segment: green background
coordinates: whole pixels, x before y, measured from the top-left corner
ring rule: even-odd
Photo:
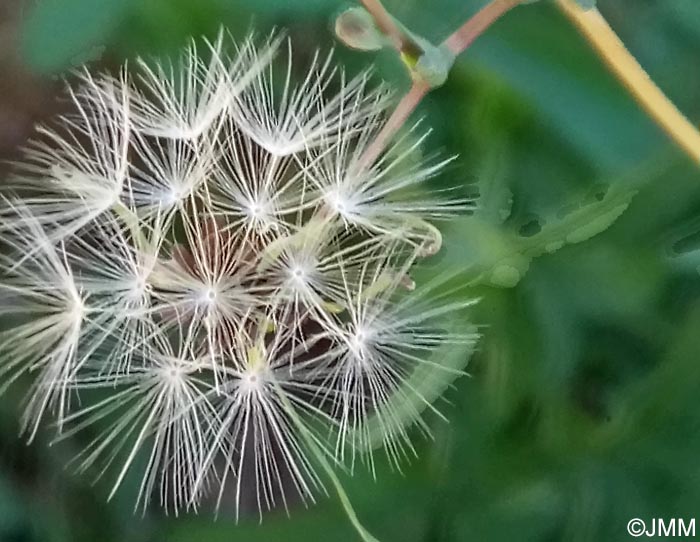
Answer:
[[[419,113],[433,129],[424,152],[460,156],[430,187],[456,186],[479,197],[479,210],[446,227],[443,253],[427,265],[426,275],[438,270],[458,273],[463,295],[482,298],[470,315],[483,335],[465,378],[459,379],[438,404],[450,423],[430,418],[435,440],[417,439],[420,456],[397,473],[380,461],[376,480],[364,473],[343,480],[362,521],[382,542],[551,541],[627,541],[626,524],[630,518],[694,518],[700,496],[700,172],[642,112],[553,5],[544,1],[512,11],[459,59],[446,85],[420,104]],[[291,36],[300,66],[318,49],[333,47],[332,20],[347,3],[330,0],[4,0],[0,8],[0,158],[12,161],[35,123],[66,107],[60,76],[86,61],[96,68],[116,68],[125,58],[173,55],[189,36],[214,35],[221,24],[242,38],[252,27],[263,33],[281,27]],[[105,503],[109,484],[73,474],[65,466],[80,445],[71,441],[49,447],[49,434],[29,446],[17,438],[20,388],[0,398],[0,542],[81,542],[358,541],[336,498],[320,498],[316,506],[267,515],[261,526],[255,517],[234,525],[232,508],[222,509],[216,522],[207,510],[199,516],[163,517],[155,508],[143,517],[132,512],[138,481],[133,475],[111,503]],[[662,88],[690,119],[700,120],[700,3],[696,0],[599,0],[599,9]],[[484,3],[466,0],[386,0],[387,6],[411,28],[431,39],[440,40]],[[338,57],[351,74],[375,63],[378,77],[403,90],[410,83],[393,53],[361,54],[336,45]]]

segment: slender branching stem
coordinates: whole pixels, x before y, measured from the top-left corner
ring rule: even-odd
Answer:
[[[394,48],[401,53],[419,54],[413,41],[399,25],[386,9],[380,0],[360,0],[365,8],[372,16],[377,26],[382,33],[390,39]]]
[[[424,82],[416,81],[407,93],[402,98],[380,131],[365,151],[362,160],[362,164],[366,167],[370,167],[379,157],[390,141],[407,120],[426,94],[430,91],[430,87]]]
[[[443,42],[443,46],[452,52],[455,56],[460,54],[464,51],[486,30],[496,21],[513,8],[520,4],[522,0],[493,0],[478,12],[453,33]]]
[[[390,141],[407,120],[431,88],[425,81],[415,80],[411,88],[402,98],[385,125],[365,151],[362,160],[363,167],[370,167],[379,157]],[[442,43],[442,47],[447,49],[455,56],[465,51],[479,36],[508,11],[519,4],[521,0],[493,0],[484,7],[452,34]],[[372,15],[380,29],[388,35],[394,42],[393,32],[403,35],[379,0],[362,0],[365,7]],[[386,17],[390,20],[392,26],[386,29],[383,22]]]
[[[558,7],[579,30],[598,53],[613,73],[629,91],[641,106],[657,123],[696,163],[700,163],[700,132],[678,109],[657,86],[636,60],[629,52],[598,10],[584,10],[572,0],[557,0]]]

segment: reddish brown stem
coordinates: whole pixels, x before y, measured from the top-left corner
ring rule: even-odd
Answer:
[[[432,89],[425,81],[415,81],[406,95],[402,98],[382,129],[363,154],[361,163],[367,168],[372,166],[386,148],[389,142],[406,122],[423,98]],[[511,9],[518,5],[521,0],[492,0],[490,4],[484,7],[445,40],[442,45],[456,56],[463,52],[487,29],[497,20]],[[381,30],[399,43],[397,49],[401,51],[402,33],[379,0],[362,0],[366,9],[371,13]],[[384,24],[388,25],[385,29]]]
[[[496,21],[506,13],[519,4],[521,0],[494,0],[484,7],[452,34],[443,42],[443,46],[452,52],[455,56],[460,54],[464,51],[487,29]]]
[[[393,18],[382,4],[381,0],[360,0],[365,8],[372,16],[375,22],[382,33],[390,38],[393,45],[397,51],[402,52],[409,48],[410,44],[405,34],[398,26]]]
[[[415,82],[405,96],[403,96],[396,108],[375,138],[365,151],[362,158],[362,162],[366,167],[370,167],[375,162],[386,147],[389,142],[397,132],[405,123],[425,95],[429,92],[430,88],[425,82]]]

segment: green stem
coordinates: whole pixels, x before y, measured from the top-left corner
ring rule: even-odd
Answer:
[[[276,381],[274,385],[278,393],[285,410],[299,430],[304,440],[318,462],[332,483],[347,516],[353,526],[364,542],[380,542],[372,534],[367,531],[360,521],[344,488],[335,471],[326,458],[324,452],[315,441],[312,434],[299,418],[284,391]]]

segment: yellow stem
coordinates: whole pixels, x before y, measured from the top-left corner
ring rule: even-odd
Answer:
[[[688,120],[656,85],[628,50],[597,9],[583,10],[574,0],[556,0],[561,10],[586,38],[611,70],[644,109],[656,122],[696,163],[700,163],[700,131]]]

